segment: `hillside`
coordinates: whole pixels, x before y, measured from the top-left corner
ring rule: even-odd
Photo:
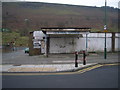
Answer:
[[[103,31],[104,21],[104,7],[98,7],[80,6],[73,5],[59,4],[46,3],[24,2],[4,2],[2,3],[3,17],[3,28],[7,28],[13,31],[16,31],[22,33],[20,34],[25,34],[29,31],[34,30],[38,30],[42,27],[91,27],[93,31]],[[108,31],[111,32],[118,32],[117,26],[118,22],[118,9],[116,9],[111,7],[107,7],[107,21]]]

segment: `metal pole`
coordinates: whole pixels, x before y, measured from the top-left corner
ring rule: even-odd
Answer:
[[[107,53],[106,42],[106,31],[105,33],[105,43],[104,54],[104,59],[107,59]]]
[[[105,41],[104,54],[104,59],[108,58],[107,57],[107,53],[106,42],[106,31],[105,34]],[[107,26],[106,23],[107,25],[106,18],[106,11],[107,7],[106,9],[107,1],[105,0],[105,23],[104,30],[108,29],[107,28]]]
[[[87,52],[88,45],[87,34],[86,35],[86,50]]]
[[[45,56],[48,57],[48,52],[47,48],[48,44],[47,41],[47,37],[48,37],[46,33],[45,38],[45,45],[46,43],[45,48]]]
[[[77,63],[78,57],[78,52],[76,50],[75,55],[75,67],[78,67],[78,61]]]
[[[84,50],[83,53],[83,65],[86,65],[86,54]]]
[[[24,19],[26,26],[25,30],[26,28],[26,32],[23,34],[26,35],[27,34],[28,35],[29,23],[29,19]]]

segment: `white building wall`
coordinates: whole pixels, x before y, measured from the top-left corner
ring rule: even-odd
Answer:
[[[75,50],[78,51],[82,50],[86,50],[86,41],[85,43],[86,39],[87,38],[76,38],[77,43],[76,41],[76,43]]]
[[[120,50],[119,43],[120,45],[119,40],[120,38],[116,38],[115,41],[115,51],[120,51]]]
[[[115,36],[116,36],[115,43],[115,51],[120,51],[120,33],[116,33]]]
[[[117,46],[118,44],[118,49],[116,49],[120,51],[120,38],[118,38],[118,42]]]
[[[82,50],[86,50],[86,35],[82,35],[84,36],[80,38],[73,37],[75,38],[69,37],[71,38],[60,37],[62,38],[50,38],[50,53],[72,53],[76,51],[76,50],[78,51]],[[105,34],[103,33],[92,33],[88,34],[88,48],[87,50],[92,52],[93,51],[97,51],[102,52],[104,51],[105,39]],[[111,33],[107,33],[107,37],[106,42],[107,51],[111,51],[111,44],[112,46],[111,38],[112,34]],[[118,51],[118,37],[120,38],[118,34],[116,35],[117,37],[115,40],[115,50]]]
[[[74,52],[76,44],[76,39],[74,38],[50,38],[50,53],[67,53]]]
[[[99,52],[104,51],[105,42],[105,38],[88,38],[88,51],[101,51]],[[111,51],[111,38],[107,38],[106,41],[106,43],[107,51]]]

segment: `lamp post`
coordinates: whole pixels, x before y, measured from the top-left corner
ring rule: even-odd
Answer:
[[[25,30],[26,29],[24,32],[24,35],[28,35],[28,30],[29,32],[28,28],[29,30],[29,19],[24,19],[26,26]]]
[[[29,19],[24,19],[26,25],[28,28]]]
[[[107,57],[107,53],[106,42],[106,37],[107,27],[106,23],[107,25],[106,18],[106,9],[107,1],[105,0],[105,21],[104,19],[105,23],[104,28],[105,36],[105,40],[104,53],[104,59],[108,58]]]

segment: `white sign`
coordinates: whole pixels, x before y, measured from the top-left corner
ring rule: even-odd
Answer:
[[[43,38],[44,36],[45,38],[45,34],[41,31],[34,31],[33,36],[34,37],[33,42],[33,48],[41,48],[41,41]]]
[[[104,24],[104,30],[108,29],[107,28],[106,24],[105,26]]]
[[[34,31],[33,36],[35,39],[43,39],[44,36],[45,38],[45,34],[41,31]]]
[[[33,48],[41,48],[41,44],[40,41],[35,41],[37,42],[33,42]]]

